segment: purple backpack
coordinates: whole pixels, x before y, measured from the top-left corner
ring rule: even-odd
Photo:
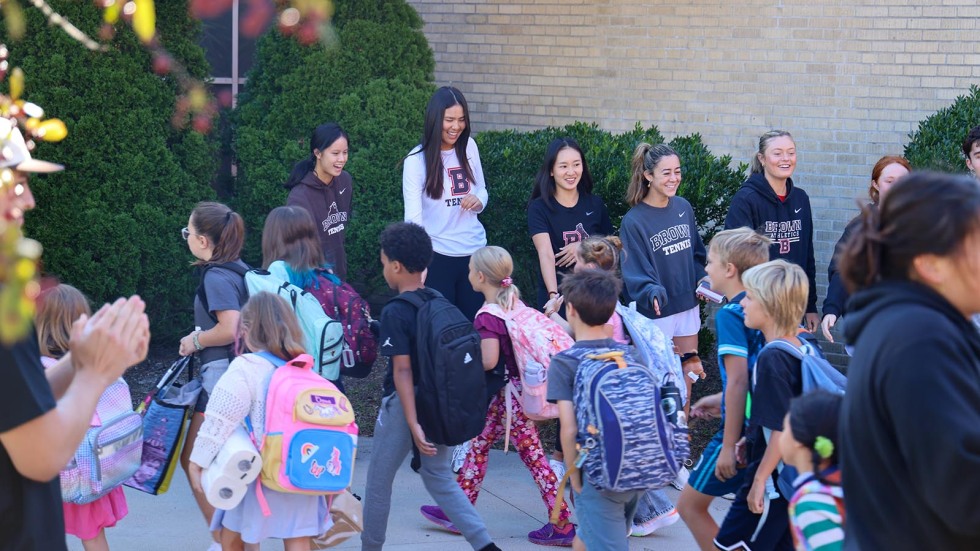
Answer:
[[[327,316],[341,323],[346,343],[342,355],[340,369],[341,375],[362,378],[368,375],[377,357],[378,347],[376,336],[372,329],[372,321],[369,304],[347,283],[335,284],[322,274],[318,274],[318,288],[310,286],[305,289],[318,300]]]

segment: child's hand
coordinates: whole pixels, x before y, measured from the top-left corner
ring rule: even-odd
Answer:
[[[718,480],[725,481],[734,477],[737,471],[737,462],[735,448],[727,449],[723,447],[720,452],[716,461],[715,475]]]
[[[197,350],[193,343],[193,336],[196,331],[187,335],[180,340],[179,349],[179,356],[187,356],[192,354]]]
[[[582,491],[582,471],[576,467],[569,475],[569,481],[571,482],[572,488],[576,494],[580,494]]]
[[[549,317],[560,309],[563,302],[563,295],[557,294],[553,295],[545,305],[544,310],[544,314]]]
[[[692,419],[702,418],[703,419],[713,419],[721,416],[720,397],[719,393],[700,398],[690,409],[690,415]]]
[[[412,428],[412,435],[416,446],[421,454],[429,456],[434,456],[437,451],[435,446],[427,440],[421,425],[416,422]]]
[[[202,481],[203,470],[201,466],[197,465],[196,463],[190,462],[188,466],[188,470],[187,472],[190,484],[195,493],[203,494],[204,492]]]
[[[743,436],[735,445],[735,455],[736,461],[738,465],[744,465],[747,463],[746,450],[746,444],[747,442],[746,437]]]
[[[749,510],[753,513],[758,514],[762,514],[764,510],[764,505],[766,497],[766,485],[765,481],[761,481],[756,480],[753,483],[747,497],[747,502]]]

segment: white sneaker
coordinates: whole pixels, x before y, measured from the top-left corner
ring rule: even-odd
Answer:
[[[549,464],[559,482],[566,472],[566,468],[564,462],[554,459],[550,459]]]
[[[734,501],[736,496],[735,493],[728,493],[721,496],[721,497],[726,500],[730,501]]]
[[[676,508],[670,510],[669,512],[638,525],[633,523],[630,535],[634,537],[642,537],[650,535],[659,529],[676,523],[680,518]]]
[[[471,442],[467,441],[462,444],[455,447],[453,451],[451,465],[454,473],[459,473],[462,468],[471,447]]]
[[[686,485],[687,485],[690,474],[689,470],[685,467],[682,466],[678,472],[677,476],[671,483],[672,486],[679,491],[683,490]]]

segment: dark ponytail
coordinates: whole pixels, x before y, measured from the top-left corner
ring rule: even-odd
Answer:
[[[209,240],[213,246],[211,258],[207,261],[199,261],[194,264],[218,264],[239,260],[244,243],[245,229],[243,218],[227,206],[216,202],[200,202],[191,213],[190,221],[194,229]]]
[[[849,239],[842,253],[840,261],[841,274],[850,292],[854,292],[882,280],[909,280],[915,257],[927,254],[946,256],[959,252],[968,238],[980,225],[980,186],[972,177],[928,172],[917,172],[901,178],[889,192],[877,210],[870,206],[862,207],[861,226]]]
[[[316,164],[316,151],[322,151],[326,149],[338,139],[343,138],[349,142],[348,134],[336,123],[331,122],[319,125],[313,132],[309,140],[310,152],[309,156],[295,164],[287,180],[284,184],[285,189],[291,189],[300,183],[309,172],[313,171]]]

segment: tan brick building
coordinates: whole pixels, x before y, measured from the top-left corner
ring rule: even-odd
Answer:
[[[474,129],[533,128],[585,120],[619,132],[637,123],[656,124],[666,137],[698,132],[716,154],[731,154],[735,160],[749,161],[761,133],[772,128],[788,128],[796,138],[799,154],[795,181],[810,194],[813,202],[822,300],[829,254],[846,221],[856,213],[854,198],[864,196],[873,164],[882,154],[899,153],[919,121],[980,82],[980,5],[974,0],[690,0],[684,1],[588,0],[409,0],[425,21],[425,32],[435,53],[437,84],[453,83],[468,95]]]

